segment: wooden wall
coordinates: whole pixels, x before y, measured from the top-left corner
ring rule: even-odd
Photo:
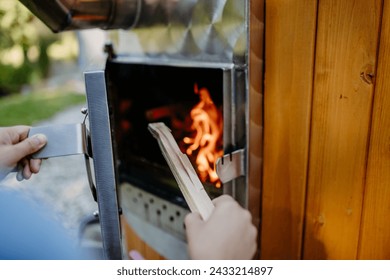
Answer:
[[[260,259],[390,259],[390,224],[388,220],[390,213],[390,99],[389,95],[390,85],[390,2],[383,0],[317,0],[265,0],[265,62],[264,95],[264,154],[262,192]]]

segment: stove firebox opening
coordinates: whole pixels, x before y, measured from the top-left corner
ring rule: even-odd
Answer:
[[[151,193],[181,206],[187,207],[183,197],[156,141],[147,129],[148,124],[154,122],[164,122],[171,130],[182,152],[187,154],[211,199],[223,193],[223,187],[215,170],[215,162],[223,153],[223,69],[215,68],[185,67],[111,62],[107,64],[106,72],[108,84],[112,116],[113,131],[119,179],[120,183],[130,183]]]

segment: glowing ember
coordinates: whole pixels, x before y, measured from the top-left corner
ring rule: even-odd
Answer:
[[[223,126],[222,115],[211,99],[209,91],[205,88],[198,89],[198,85],[194,84],[194,90],[195,94],[198,94],[200,98],[200,102],[191,110],[190,114],[192,121],[191,129],[195,131],[193,138],[189,137],[184,137],[183,142],[190,146],[187,148],[186,153],[190,156],[196,153],[196,158],[195,162],[201,179],[203,182],[208,181],[215,184],[216,187],[220,187],[221,183],[215,170],[215,161],[224,154],[220,147],[222,140],[222,134]]]

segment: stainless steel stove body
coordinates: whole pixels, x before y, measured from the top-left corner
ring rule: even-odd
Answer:
[[[106,215],[102,225],[102,235],[114,236],[108,243],[117,245],[120,232],[117,211],[120,207],[126,220],[139,235],[162,255],[170,259],[187,259],[183,220],[188,209],[167,166],[163,161],[156,141],[147,130],[147,122],[164,121],[172,129],[178,142],[190,135],[188,119],[192,109],[199,103],[200,89],[207,89],[218,113],[222,119],[222,128],[220,145],[221,153],[216,164],[221,177],[218,183],[205,178],[204,183],[210,196],[214,197],[224,193],[231,194],[242,206],[247,207],[248,201],[247,151],[248,143],[248,90],[249,0],[158,0],[116,1],[112,0],[98,1],[55,1],[61,5],[61,25],[36,7],[38,0],[22,0],[32,10],[38,10],[38,14],[54,32],[66,30],[95,27],[114,30],[110,31],[111,42],[106,46],[107,61],[105,66],[85,72],[91,144],[95,173],[95,179],[100,215]],[[87,9],[87,4],[96,6],[99,1],[102,5],[96,14]],[[119,251],[115,246],[107,250]]]

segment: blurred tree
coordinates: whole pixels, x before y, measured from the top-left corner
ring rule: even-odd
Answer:
[[[48,74],[50,63],[46,52],[48,47],[56,38],[45,28],[41,26],[36,18],[20,3],[14,0],[0,0],[0,95],[3,90],[3,94],[11,92],[18,91],[22,85],[44,77]]]

